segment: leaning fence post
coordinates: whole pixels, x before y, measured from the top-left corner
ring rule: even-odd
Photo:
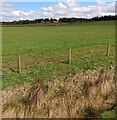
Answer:
[[[21,61],[19,53],[18,56],[18,72],[21,73]]]
[[[107,56],[109,56],[110,52],[110,42],[107,46]]]
[[[69,50],[69,64],[71,64],[71,47]]]

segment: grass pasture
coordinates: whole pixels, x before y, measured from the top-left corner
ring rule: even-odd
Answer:
[[[3,66],[3,79],[2,79],[4,102],[7,102],[3,107],[5,111],[3,111],[4,116],[8,117],[10,114],[14,116],[12,109],[17,113],[16,107],[17,109],[17,102],[20,110],[19,115],[26,108],[27,111],[31,104],[27,104],[27,100],[31,100],[33,107],[40,111],[42,110],[46,110],[39,114],[42,116],[51,116],[55,111],[61,117],[61,110],[54,111],[53,106],[57,101],[65,101],[65,104],[62,102],[57,103],[63,107],[68,108],[66,112],[64,117],[72,117],[85,116],[85,117],[94,115],[99,116],[103,112],[101,117],[106,118],[115,116],[115,110],[109,111],[104,112],[103,108],[110,110],[110,106],[116,106],[115,93],[115,72],[113,68],[115,65],[115,21],[103,21],[99,22],[85,22],[79,23],[61,24],[35,24],[16,26],[3,26],[2,30],[3,30],[2,52]],[[21,66],[22,70],[21,74],[18,73],[18,53],[21,58]],[[42,100],[42,106],[34,107],[36,102],[34,104],[32,101],[38,99]],[[77,114],[77,108],[73,111],[74,106],[79,107],[84,115]],[[45,103],[49,100],[48,96],[53,97],[53,103]],[[107,46],[110,42],[110,53],[107,57]],[[71,64],[69,64],[69,50],[71,47]],[[40,93],[42,99],[34,96],[36,92]],[[43,93],[47,87],[50,92]],[[30,114],[32,117],[37,115],[35,112]],[[69,98],[71,93],[73,100],[72,102]],[[95,102],[95,98],[99,103],[99,107]],[[53,111],[48,115],[48,109]],[[75,106],[75,100],[78,104],[78,106]],[[107,101],[111,101],[109,105],[107,105]],[[91,110],[96,110],[94,114]],[[96,99],[94,94],[98,95]],[[14,98],[13,101],[8,98]],[[104,69],[103,73],[100,68]],[[79,100],[82,101],[80,106]],[[77,89],[81,87],[81,91]],[[47,106],[43,109],[43,105]],[[31,111],[36,110],[32,108]],[[87,93],[86,97],[84,93]],[[22,95],[26,93],[26,96]],[[70,104],[73,107],[69,107]],[[45,94],[45,98],[43,97]]]
[[[100,67],[109,67],[113,65],[114,65],[115,49],[115,22],[113,21],[107,21],[103,22],[96,22],[76,23],[57,25],[42,25],[38,24],[34,26],[35,25],[25,25],[21,27],[7,26],[9,27],[3,27],[3,57],[2,55],[3,61],[3,88],[16,84],[33,81],[36,78],[41,76],[45,79],[50,79],[48,80],[54,79],[53,76],[59,77],[68,76],[77,73],[82,70],[93,69]],[[22,74],[18,74],[17,71],[17,54],[20,54],[21,58]],[[70,65],[68,64],[68,60],[69,48],[73,49],[72,50],[72,64]],[[108,43],[112,44],[111,45],[110,56],[106,56],[107,46]]]

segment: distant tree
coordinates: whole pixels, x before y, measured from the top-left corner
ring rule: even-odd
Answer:
[[[45,22],[50,22],[49,18],[45,18],[44,21]]]
[[[117,15],[113,16],[109,15],[109,16],[94,17],[90,19],[84,18],[61,18],[57,21],[60,22],[66,23],[81,22],[96,21],[100,21],[113,20],[117,20]],[[58,20],[56,19],[52,19],[54,18],[48,19],[50,18],[46,18],[44,19],[27,20],[23,20],[8,22],[1,22],[0,24],[5,25],[11,25],[24,24],[28,24],[37,23],[46,22],[44,23],[48,22],[52,22],[52,23]]]

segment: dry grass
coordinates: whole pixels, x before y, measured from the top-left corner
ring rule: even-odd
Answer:
[[[19,92],[23,96],[19,95],[18,99],[16,99],[17,97],[6,102],[4,102],[3,109],[3,117],[20,117],[27,118],[25,117],[32,118],[32,117],[39,118],[69,118],[82,118],[87,117],[85,118],[92,117],[98,117],[102,111],[109,109],[110,109],[117,104],[116,97],[115,98],[116,92],[116,78],[115,69],[109,69],[107,70],[101,69],[97,70],[93,70],[93,71],[89,70],[86,72],[82,72],[74,76],[69,78],[65,78],[62,80],[58,80],[46,82],[42,84],[38,81],[28,90],[26,92],[24,96],[23,95],[24,93]]]

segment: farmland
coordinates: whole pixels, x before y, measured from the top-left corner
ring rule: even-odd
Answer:
[[[34,27],[30,27],[30,25],[23,27],[3,27],[3,82],[4,80],[3,86],[6,86],[24,82],[29,82],[33,79],[34,79],[38,76],[39,78],[39,75],[45,77],[45,79],[52,79],[52,73],[54,72],[55,76],[63,76],[77,73],[78,72],[83,69],[90,69],[100,67],[109,67],[113,65],[114,65],[115,45],[115,40],[114,21],[109,21],[105,22],[94,22],[66,24],[61,26],[37,25],[31,25]],[[17,54],[21,55],[22,73],[20,76],[17,72]],[[72,63],[71,65],[67,64],[68,60],[69,48],[73,49],[72,50]],[[107,46],[109,42],[111,45],[111,49],[110,56],[106,56]],[[25,74],[27,78],[21,77],[24,76],[25,76]],[[23,78],[25,80],[20,80]]]
[[[89,77],[91,81],[94,73],[96,73],[97,78],[95,78],[97,82],[93,84],[91,88],[95,87],[100,90],[100,85],[104,86],[105,82],[99,83],[98,78],[103,81],[103,78],[100,78],[99,74],[101,74],[99,69],[101,68],[109,70],[115,66],[115,21],[100,21],[96,22],[86,22],[78,23],[60,24],[62,23],[56,24],[32,24],[17,26],[5,26],[1,29],[3,29],[3,39],[2,43],[3,47],[2,49],[3,53],[2,57],[3,59],[3,90],[11,89],[19,86],[34,84],[35,89],[32,88],[32,95],[37,86],[33,83],[38,82],[45,88],[46,84],[49,80],[48,86],[55,83],[55,86],[53,84],[53,92],[50,87],[50,94],[49,91],[46,96],[51,95],[51,91],[55,95],[57,89],[61,88],[62,92],[60,91],[58,92],[63,93],[65,90],[61,87],[62,81],[65,81],[64,87],[70,88],[70,83],[75,82],[69,79],[74,78],[75,75],[80,74],[82,79],[78,78],[76,81],[77,84],[83,86],[79,81],[80,79],[84,85],[87,78],[82,77],[82,72],[85,76],[85,71],[87,75],[87,71],[90,70],[92,71],[95,70],[100,72],[89,72]],[[114,81],[111,81],[111,74],[113,75],[115,73],[111,70],[105,72],[104,77],[106,82],[111,86],[109,90],[110,99],[114,105],[115,103],[114,99],[113,97],[115,93],[114,88]],[[20,74],[18,72],[18,56],[16,55],[20,55],[21,61],[21,66],[22,70]],[[73,94],[76,95],[74,91],[78,89],[77,88],[74,83],[74,89],[69,93],[67,90],[69,98],[69,94]],[[103,96],[103,89],[99,96],[98,95],[99,99],[105,99],[105,96]],[[71,48],[71,64],[69,64],[69,51]],[[107,57],[107,47],[110,43],[110,51]],[[107,91],[105,91],[107,97],[108,89]],[[44,98],[45,102],[48,99]],[[116,78],[113,76],[112,80]],[[112,89],[114,92],[111,94]],[[59,87],[55,87],[57,84]],[[105,109],[106,107],[106,101],[105,103]],[[59,97],[63,100],[64,98]],[[108,79],[106,81],[106,76]],[[43,91],[42,94],[43,96]],[[55,89],[55,93],[54,92]]]

